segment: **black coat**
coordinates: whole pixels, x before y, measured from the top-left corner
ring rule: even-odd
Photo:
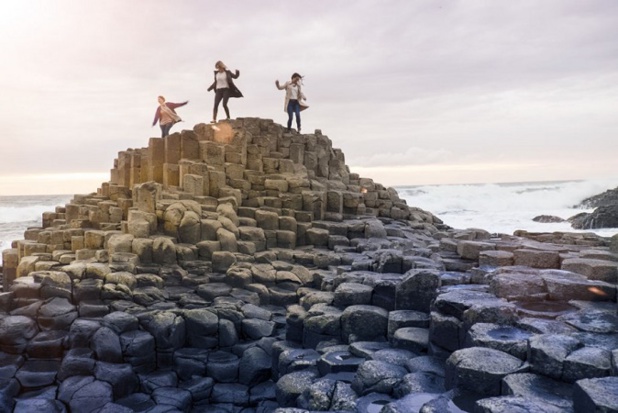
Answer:
[[[230,70],[226,70],[227,82],[229,86],[230,92],[230,97],[237,98],[243,97],[243,96],[239,89],[234,84],[233,80],[239,77],[240,71],[236,70],[234,75]],[[215,79],[213,83],[208,89],[208,91],[215,90],[216,92],[216,77],[217,71],[214,71]]]

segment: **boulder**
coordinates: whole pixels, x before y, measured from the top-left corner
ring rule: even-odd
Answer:
[[[455,351],[447,360],[446,365],[446,378],[445,385],[448,390],[456,387],[472,391],[482,395],[493,396],[501,395],[501,382],[503,378],[509,374],[516,373],[522,368],[523,362],[519,359],[511,355],[498,350],[479,347],[473,347]]]

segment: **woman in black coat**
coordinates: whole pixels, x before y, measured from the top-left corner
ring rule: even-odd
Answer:
[[[239,77],[239,72],[237,69],[234,74],[229,70],[227,68],[223,62],[217,61],[215,65],[216,70],[214,73],[214,82],[208,89],[208,91],[215,90],[215,96],[213,112],[213,119],[211,123],[216,123],[218,107],[220,102],[223,101],[223,107],[225,111],[228,121],[230,118],[229,110],[227,104],[229,97],[238,98],[243,96],[242,94],[234,84],[233,80]]]

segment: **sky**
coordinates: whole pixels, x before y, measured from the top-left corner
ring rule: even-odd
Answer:
[[[159,126],[151,127],[158,94],[173,102],[190,101],[177,111],[186,122],[174,126],[173,131],[210,121],[214,95],[206,90],[213,81],[214,62],[221,60],[241,73],[235,83],[246,97],[229,101],[232,117],[261,117],[285,124],[287,116],[283,111],[284,92],[276,89],[274,80],[287,81],[294,71],[304,75],[304,89],[310,108],[302,113],[304,133],[319,129],[344,151],[350,170],[388,186],[409,185],[617,178],[618,142],[618,2],[611,0],[466,0],[302,1],[116,0],[3,0],[0,6],[0,87],[2,91],[0,107],[0,195],[89,193],[109,179],[109,171],[119,151],[146,146],[150,137],[160,136]]]

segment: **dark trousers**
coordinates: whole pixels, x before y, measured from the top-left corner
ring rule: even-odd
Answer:
[[[294,99],[290,99],[288,102],[287,110],[288,114],[288,117],[287,128],[290,129],[292,123],[293,115],[296,114],[296,122],[298,130],[300,131],[301,126],[300,111],[300,105],[298,100]]]
[[[223,107],[225,111],[227,119],[230,119],[229,110],[227,105],[230,95],[230,88],[220,88],[215,91],[215,97],[213,113],[213,120],[216,120],[217,118],[218,107],[221,101],[223,101]]]
[[[160,124],[160,125],[162,132],[162,137],[164,137],[168,136],[171,128],[174,124],[174,122],[169,122],[171,123],[165,124],[166,125]]]

